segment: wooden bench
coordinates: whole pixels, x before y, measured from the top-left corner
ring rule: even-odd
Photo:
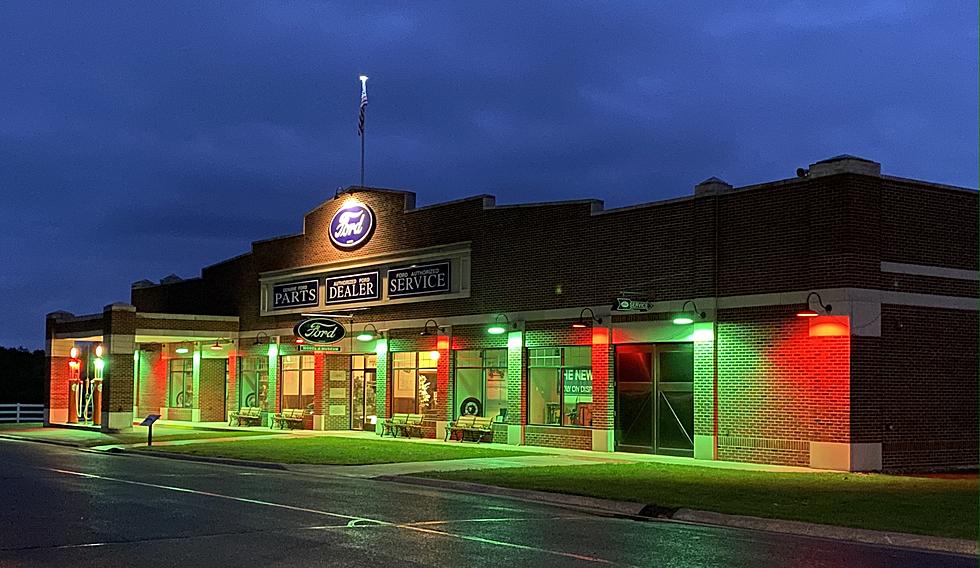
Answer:
[[[282,429],[287,427],[291,429],[298,427],[303,428],[305,409],[283,409],[281,413],[275,413],[273,420],[275,425]]]
[[[391,433],[392,437],[396,437],[398,429],[407,424],[408,417],[408,413],[396,413],[390,418],[382,420],[382,438],[387,433]]]
[[[412,437],[412,434],[416,434],[419,438],[423,437],[423,425],[425,414],[408,414],[405,423],[393,426],[395,436],[402,434],[408,437]]]
[[[261,425],[262,416],[261,415],[261,407],[242,407],[239,411],[230,413],[229,426],[233,425],[233,423],[237,423],[238,426],[247,425]]]
[[[458,432],[460,435],[458,440],[462,442],[468,434],[475,437],[478,444],[488,433],[492,436],[493,431],[492,427],[493,421],[493,417],[482,417],[474,415],[464,415],[447,425],[445,442]]]

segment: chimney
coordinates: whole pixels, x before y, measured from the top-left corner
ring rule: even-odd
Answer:
[[[694,196],[713,195],[730,192],[734,190],[732,185],[717,177],[711,177],[694,186]]]

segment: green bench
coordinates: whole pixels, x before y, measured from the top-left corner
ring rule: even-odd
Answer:
[[[459,441],[461,442],[469,435],[476,438],[476,443],[482,442],[483,437],[489,434],[492,441],[493,427],[492,429],[493,417],[482,417],[474,415],[465,415],[447,424],[445,441],[459,433]]]
[[[400,414],[395,414],[389,419],[383,421],[382,437],[386,433],[390,432],[393,438],[402,435],[410,437],[414,434],[421,438],[423,435],[424,414]]]
[[[273,424],[281,429],[288,428],[290,429],[303,427],[305,411],[304,409],[283,409],[281,413],[276,413],[273,418]]]
[[[237,424],[238,426],[249,425],[261,425],[262,418],[260,407],[242,407],[239,411],[230,413],[229,426]]]

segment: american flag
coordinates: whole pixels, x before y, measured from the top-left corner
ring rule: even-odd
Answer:
[[[365,118],[365,113],[368,103],[368,99],[366,91],[366,81],[362,81],[362,89],[359,108],[358,131],[359,136],[364,136]]]

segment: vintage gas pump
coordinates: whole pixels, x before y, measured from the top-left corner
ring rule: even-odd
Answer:
[[[70,350],[68,363],[69,367],[68,394],[68,416],[67,421],[70,423],[77,423],[79,419],[78,405],[81,393],[80,364],[78,348],[73,346]]]
[[[103,353],[103,347],[100,343],[95,349],[95,356],[94,364],[95,376],[90,385],[90,390],[89,394],[92,398],[92,423],[95,425],[101,425],[102,385],[103,381],[105,362],[102,357]]]

